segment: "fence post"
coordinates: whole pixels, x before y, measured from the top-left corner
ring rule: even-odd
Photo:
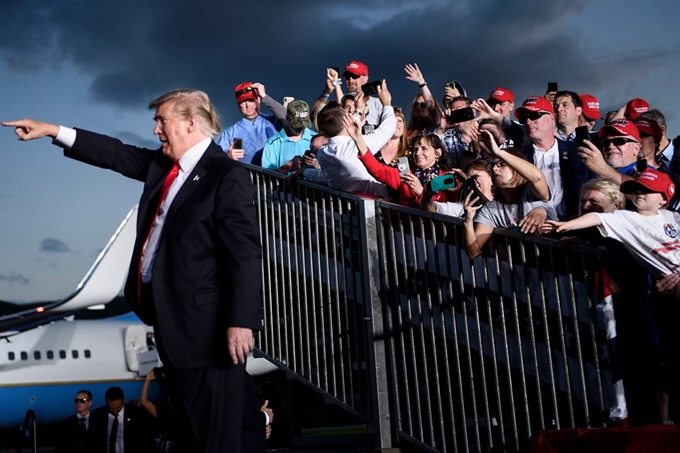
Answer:
[[[371,362],[368,366],[373,398],[372,402],[375,424],[376,447],[383,449],[394,448],[393,423],[390,411],[390,395],[388,381],[388,368],[386,352],[385,327],[383,316],[383,309],[380,293],[381,277],[378,273],[382,267],[380,261],[381,254],[379,248],[380,242],[378,238],[379,220],[376,215],[376,203],[372,200],[362,200],[358,205],[360,210],[359,217],[365,222],[365,228],[360,229],[361,248],[365,251],[362,255],[362,265],[364,300],[368,302],[365,311],[365,322],[369,341],[368,350]]]

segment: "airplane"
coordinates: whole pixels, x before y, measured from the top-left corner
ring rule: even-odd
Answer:
[[[125,281],[135,239],[137,206],[128,214],[72,294],[58,301],[24,304],[0,303],[0,399],[2,406],[0,413],[0,429],[21,427],[27,410],[31,409],[35,412],[37,422],[41,424],[58,423],[74,413],[73,399],[79,390],[90,390],[93,395],[93,408],[104,405],[104,393],[111,385],[122,387],[127,400],[139,398],[146,374],[153,368],[161,365],[153,340],[153,328],[145,325],[132,313],[122,297],[118,297]],[[247,371],[252,375],[266,374],[279,368],[262,358],[253,358],[251,352],[247,364]],[[149,399],[159,396],[158,386],[151,385]]]

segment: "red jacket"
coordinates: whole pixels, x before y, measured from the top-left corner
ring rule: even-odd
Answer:
[[[359,158],[365,166],[367,170],[375,179],[389,187],[400,191],[400,204],[409,207],[420,208],[420,204],[421,196],[416,194],[410,187],[401,180],[400,174],[397,168],[380,163],[369,150],[364,156],[359,155]],[[458,201],[458,191],[454,192],[448,191],[441,191],[433,196],[433,201],[439,202],[454,201]]]

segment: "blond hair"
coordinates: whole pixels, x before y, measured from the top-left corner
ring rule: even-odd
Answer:
[[[149,104],[149,110],[157,109],[163,104],[169,101],[175,101],[174,110],[182,119],[187,119],[193,117],[197,118],[201,130],[207,137],[215,137],[220,133],[221,127],[219,114],[205,92],[193,89],[177,89],[164,94]]]
[[[624,195],[621,191],[619,185],[610,179],[602,178],[596,178],[590,180],[583,184],[580,192],[581,198],[586,190],[595,190],[600,192],[608,198],[613,204],[617,206],[617,209],[624,209],[626,204],[626,200]]]

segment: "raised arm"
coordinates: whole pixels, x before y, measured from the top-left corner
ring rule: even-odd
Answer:
[[[546,201],[550,200],[550,191],[543,172],[530,162],[524,159],[499,148],[490,131],[484,129],[482,132],[485,139],[485,143],[495,156],[503,160],[520,175],[527,180],[532,187],[536,195]]]
[[[286,118],[287,113],[287,109],[281,104],[273,98],[266,93],[265,86],[260,83],[253,83],[252,87],[256,92],[259,98],[261,103],[268,107],[272,112],[283,128],[289,125],[289,124]]]
[[[156,418],[158,417],[157,408],[153,403],[148,400],[148,392],[151,381],[155,379],[155,370],[152,368],[146,376],[141,393],[140,401],[140,405],[146,409],[149,414]]]

